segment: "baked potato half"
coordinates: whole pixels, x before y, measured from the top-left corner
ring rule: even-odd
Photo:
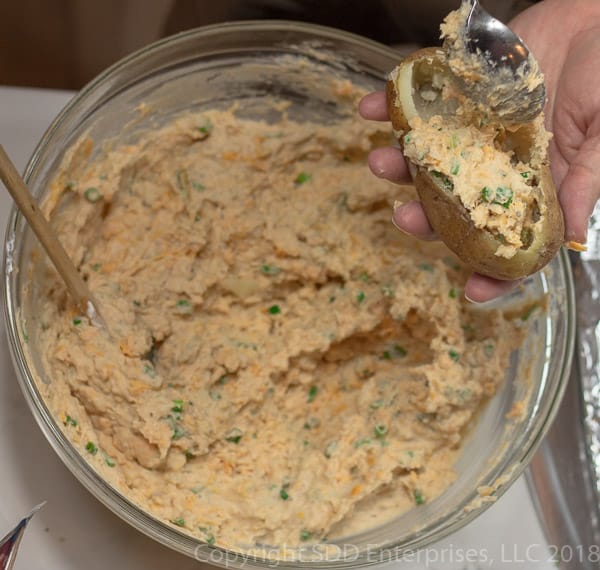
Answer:
[[[387,84],[387,105],[393,128],[408,161],[415,186],[430,224],[441,240],[462,260],[478,273],[501,280],[519,279],[538,271],[554,257],[564,240],[564,220],[550,172],[547,152],[549,136],[544,128],[542,116],[523,125],[503,125],[483,110],[472,105],[459,90],[447,64],[445,51],[437,48],[426,48],[416,52],[402,61],[390,75]]]

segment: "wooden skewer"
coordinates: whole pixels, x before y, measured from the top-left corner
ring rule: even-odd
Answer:
[[[0,144],[0,177],[23,215],[39,240],[56,269],[66,284],[69,291],[80,310],[91,318],[95,315],[99,318],[98,314],[88,287],[56,236],[47,220],[39,209],[22,178],[2,146]]]

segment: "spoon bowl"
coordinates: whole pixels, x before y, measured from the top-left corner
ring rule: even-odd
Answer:
[[[498,67],[509,67],[515,72],[523,65],[528,66],[529,50],[515,33],[504,24],[486,12],[481,6],[477,0],[471,0],[471,7],[466,24],[466,44],[470,51],[475,54],[480,51],[492,70]]]
[[[489,79],[486,89],[466,89],[481,102],[488,101],[490,82],[492,89],[503,92],[503,99],[496,108],[497,114],[512,122],[519,123],[531,121],[541,113],[545,105],[546,95],[544,82],[542,81],[532,89],[527,79],[535,64],[529,50],[523,42],[511,29],[484,10],[478,0],[468,0],[470,7],[465,24],[464,34],[465,44],[468,51],[482,60]]]

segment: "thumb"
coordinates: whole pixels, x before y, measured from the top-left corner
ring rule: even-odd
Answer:
[[[559,200],[564,213],[565,221],[565,241],[576,241],[582,243],[586,241],[588,223],[596,203],[600,197],[600,134],[586,139],[570,162],[569,167],[559,189]]]

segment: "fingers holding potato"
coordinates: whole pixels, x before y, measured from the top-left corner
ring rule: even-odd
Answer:
[[[420,202],[412,201],[394,208],[392,221],[397,228],[418,238],[428,241],[438,239],[428,220]],[[376,176],[395,182],[401,183],[406,182],[409,177],[408,169],[402,153],[399,148],[385,147],[372,151],[369,156],[369,167]],[[478,303],[489,301],[506,293],[518,286],[521,280],[507,281],[501,281],[475,273],[468,280],[465,287],[465,295],[470,301]],[[385,92],[376,92],[364,97],[359,107],[359,111],[363,118],[371,120],[389,120],[386,97]]]
[[[550,173],[547,155],[548,137],[541,117],[523,125],[504,125],[481,110],[468,105],[457,90],[448,67],[444,50],[428,47],[409,56],[390,74],[386,94],[387,107],[394,131],[409,162],[411,173],[429,223],[441,240],[476,272],[491,278],[509,281],[519,279],[537,271],[549,262],[564,242],[564,221]]]

